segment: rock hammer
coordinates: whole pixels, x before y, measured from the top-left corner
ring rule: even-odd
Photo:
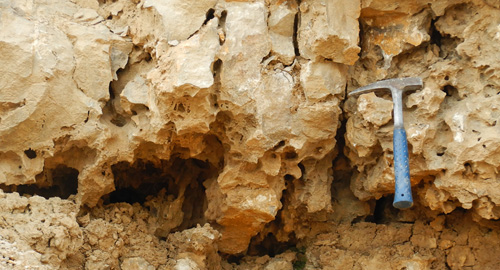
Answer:
[[[393,111],[393,120],[394,124],[393,139],[394,164],[395,182],[395,194],[393,204],[394,208],[403,209],[410,208],[413,204],[410,177],[409,159],[408,154],[407,138],[403,123],[402,96],[405,91],[418,90],[424,86],[421,78],[397,78],[379,81],[357,89],[349,93],[348,96],[356,96],[374,91],[385,90],[390,90],[392,97],[394,106]]]

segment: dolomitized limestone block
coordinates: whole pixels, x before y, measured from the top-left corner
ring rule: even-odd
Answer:
[[[175,40],[181,41],[186,39],[198,30],[206,19],[206,15],[209,9],[214,7],[216,0],[200,1],[185,1],[179,0],[159,1],[147,0],[142,3],[143,8],[154,8],[160,15],[166,31],[165,35],[168,41]]]
[[[374,92],[362,95],[358,98],[357,103],[358,107],[357,108],[358,112],[361,113],[362,117],[367,121],[377,126],[382,126],[389,122],[392,118],[392,114],[393,104],[392,100],[387,100],[377,97]]]
[[[298,43],[301,56],[313,60],[319,57],[330,59],[338,63],[353,65],[358,58],[358,54],[361,50],[358,46],[359,32],[359,24],[357,20],[360,14],[360,3],[358,0],[352,1],[334,1],[311,0],[307,1],[302,1],[300,5],[301,18],[298,33]]]
[[[273,1],[270,6],[269,9],[270,14],[268,19],[268,23],[272,45],[272,52],[278,56],[278,60],[282,62],[283,64],[288,65],[292,64],[295,57],[295,50],[293,42],[294,29],[294,25],[298,8],[296,1]]]
[[[301,84],[307,99],[311,101],[317,101],[332,95],[338,95],[343,98],[346,82],[346,67],[340,64],[328,62],[320,62],[308,61],[303,64],[300,78]]]

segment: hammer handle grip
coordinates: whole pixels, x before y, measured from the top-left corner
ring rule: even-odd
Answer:
[[[394,168],[395,178],[395,193],[393,205],[395,208],[404,209],[409,208],[413,205],[413,201],[411,187],[409,162],[407,140],[406,133],[404,128],[395,128],[393,135]]]

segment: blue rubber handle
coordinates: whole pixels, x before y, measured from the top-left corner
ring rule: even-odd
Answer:
[[[393,204],[394,208],[403,209],[410,208],[413,204],[412,192],[411,190],[410,173],[408,151],[406,132],[403,128],[394,128],[393,139],[394,165],[395,179],[395,194]]]

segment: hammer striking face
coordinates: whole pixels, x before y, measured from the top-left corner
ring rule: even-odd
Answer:
[[[402,99],[403,92],[422,89],[423,85],[421,78],[397,78],[379,81],[357,89],[349,93],[348,96],[355,96],[371,92],[385,90],[385,91],[390,90],[394,105],[393,117],[394,117],[393,147],[394,155],[395,185],[395,194],[393,206],[400,209],[405,209],[411,207],[413,203],[411,188],[409,163],[407,142],[406,133],[403,122]]]

